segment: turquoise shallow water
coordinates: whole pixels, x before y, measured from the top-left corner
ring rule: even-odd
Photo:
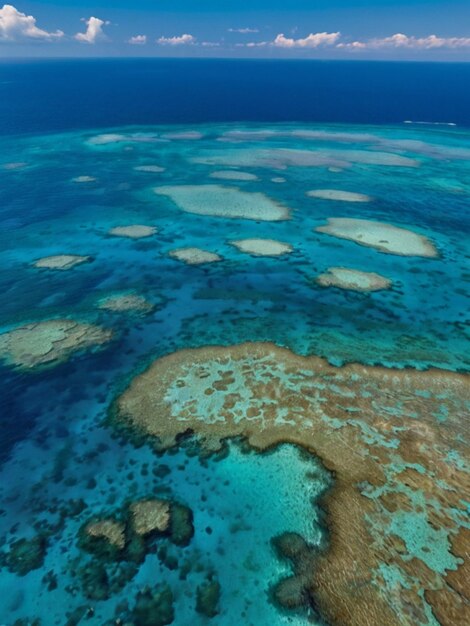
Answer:
[[[317,502],[333,479],[320,463],[288,444],[264,455],[243,453],[238,444],[230,444],[228,455],[202,461],[183,448],[158,458],[148,447],[138,448],[114,439],[103,421],[110,403],[127,382],[153,359],[182,348],[269,340],[301,354],[325,356],[335,366],[350,362],[404,368],[468,371],[470,146],[468,131],[449,128],[312,126],[291,124],[266,126],[207,125],[190,128],[170,127],[126,128],[0,139],[0,195],[2,263],[0,269],[1,333],[26,323],[64,317],[112,328],[115,337],[104,350],[82,353],[50,370],[22,371],[2,363],[4,416],[2,456],[0,536],[5,553],[13,542],[63,520],[49,539],[44,563],[21,578],[2,567],[0,581],[8,599],[0,608],[0,622],[10,625],[18,619],[39,617],[43,624],[65,624],[68,611],[94,606],[85,623],[100,625],[119,614],[119,604],[147,585],[168,581],[175,596],[175,624],[206,623],[195,611],[195,587],[215,571],[222,588],[217,624],[230,626],[242,616],[245,624],[306,624],[306,614],[283,614],[270,600],[269,587],[289,572],[289,565],[278,559],[269,541],[286,530],[301,533],[313,546],[328,543],[328,533]],[[87,599],[82,583],[71,577],[89,558],[77,549],[77,530],[92,515],[117,510],[128,500],[149,494],[164,494],[192,508],[196,535],[188,546],[167,548],[179,563],[173,570],[155,553],[151,553],[128,584],[105,600]],[[154,194],[154,187],[217,184],[249,193],[261,193],[290,211],[290,220],[234,219],[186,212],[167,195]],[[334,217],[374,220],[409,229],[428,238],[438,251],[438,258],[393,255],[314,231]],[[379,274],[391,280],[390,289],[367,293],[317,285],[315,277],[336,265]],[[103,297],[124,292],[140,294],[156,307],[149,315],[101,310],[96,306]],[[280,257],[251,256],[236,249],[230,241],[250,238],[270,238],[292,245],[293,253]],[[90,255],[91,261],[66,271],[41,270],[31,265],[39,258],[61,254]],[[223,257],[214,264],[188,265],[169,256],[170,250],[195,246]],[[307,197],[307,191],[330,189],[366,194],[372,201],[361,203]],[[134,224],[156,226],[157,234],[140,240],[108,235],[111,228]],[[253,173],[257,180],[223,180],[210,177],[211,172]],[[192,563],[186,582],[178,577],[183,560]],[[57,589],[45,590],[48,572],[57,577]],[[148,165],[164,168],[161,172],[135,170]],[[73,180],[83,176],[94,178],[81,183]],[[84,503],[71,512],[73,500]]]

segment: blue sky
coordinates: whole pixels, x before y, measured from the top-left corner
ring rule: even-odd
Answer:
[[[0,57],[39,56],[174,56],[236,57],[386,59],[470,61],[470,0],[287,0],[183,0],[100,0],[92,3],[87,0],[17,0],[5,6],[0,2]]]

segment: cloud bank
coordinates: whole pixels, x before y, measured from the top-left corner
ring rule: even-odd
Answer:
[[[426,37],[419,38],[412,36],[411,37],[401,33],[397,33],[389,37],[378,39],[373,39],[366,43],[356,42],[352,42],[361,44],[361,47],[374,49],[381,48],[394,48],[423,49],[450,48],[452,49],[470,47],[470,38],[456,38],[458,37],[445,38],[439,37],[433,34]]]
[[[32,16],[20,12],[12,5],[5,4],[0,10],[0,40],[9,41],[34,40],[53,41],[61,38],[65,35],[62,31],[58,30],[54,32],[49,32],[39,28],[36,24],[36,19]]]
[[[88,20],[84,19],[87,28],[84,34],[80,32],[75,35],[75,39],[81,42],[90,44],[94,44],[98,41],[106,39],[106,35],[103,31],[103,26],[110,24],[110,22],[102,20],[96,17],[91,16]]]
[[[147,36],[145,35],[135,35],[137,36],[132,36],[128,41],[129,44],[134,45],[145,45],[147,42]]]
[[[196,39],[193,35],[189,34],[184,34],[180,36],[176,36],[168,38],[163,36],[156,40],[159,45],[166,45],[175,46],[193,44],[195,43]]]
[[[233,33],[246,34],[258,33],[260,29],[254,28],[229,28],[228,31],[229,32]]]
[[[284,34],[278,34],[272,43],[272,46],[284,48],[317,48],[323,46],[330,46],[336,44],[341,36],[341,32],[330,33],[322,32],[320,33],[310,33],[307,37],[298,39],[286,38]]]

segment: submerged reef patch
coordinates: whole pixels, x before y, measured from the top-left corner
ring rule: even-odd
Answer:
[[[188,507],[173,501],[150,497],[129,502],[123,507],[105,515],[91,518],[80,527],[77,535],[78,557],[70,562],[74,576],[76,576],[86,598],[94,600],[104,600],[122,591],[123,587],[139,573],[139,567],[145,560],[148,555],[157,553],[159,558],[166,561],[167,567],[173,567],[175,558],[168,554],[169,542],[178,546],[187,546],[193,537],[192,512]]]
[[[154,305],[143,297],[133,293],[124,293],[122,294],[114,294],[103,298],[98,301],[98,308],[114,312],[134,312],[144,314],[150,313],[154,309]]]
[[[93,257],[87,256],[63,254],[61,255],[55,255],[41,258],[35,261],[33,265],[38,268],[57,270],[68,270],[78,265],[91,261]]]
[[[235,170],[224,170],[212,172],[209,176],[211,178],[224,180],[245,181],[254,181],[258,180],[258,177],[252,173]]]
[[[199,131],[180,131],[176,132],[170,132],[164,133],[160,136],[164,139],[175,140],[197,140],[202,139],[204,135]]]
[[[11,171],[14,170],[19,170],[24,168],[29,164],[26,162],[11,162],[7,163],[3,163],[1,167],[5,170]]]
[[[8,364],[27,370],[42,366],[51,367],[69,359],[74,353],[103,346],[110,341],[113,335],[113,331],[92,324],[79,322],[68,319],[52,319],[22,326],[0,334],[0,358]]]
[[[192,163],[230,167],[257,167],[283,170],[289,167],[323,167],[334,166],[347,167],[348,163],[343,160],[338,160],[320,151],[312,151],[281,148],[277,149],[274,148],[270,150],[266,149],[241,149],[226,151],[223,153],[207,154],[206,156],[196,157],[192,159]]]
[[[201,614],[209,618],[215,617],[219,612],[218,608],[221,592],[221,586],[217,579],[212,578],[197,587],[196,594],[196,611]]]
[[[72,182],[79,183],[88,183],[95,182],[97,179],[95,177],[87,175],[82,175],[72,179]]]
[[[318,189],[316,190],[312,190],[307,192],[307,196],[320,199],[333,200],[349,202],[369,202],[373,199],[369,196],[364,194],[346,191],[330,189]]]
[[[302,357],[270,343],[248,343],[239,345],[182,350],[156,360],[144,373],[137,375],[116,400],[109,416],[120,431],[147,436],[158,449],[172,448],[183,433],[192,432],[206,451],[219,450],[227,437],[245,437],[252,447],[263,451],[282,442],[292,442],[317,455],[334,475],[336,482],[323,501],[331,536],[329,548],[311,560],[303,542],[282,540],[282,553],[293,561],[294,577],[276,587],[278,602],[294,605],[310,597],[327,623],[354,626],[411,626],[436,624],[432,615],[438,615],[442,626],[463,626],[468,623],[468,603],[464,596],[466,573],[462,558],[462,531],[469,524],[465,500],[470,499],[469,469],[463,460],[468,457],[465,423],[470,403],[469,376],[438,370],[421,371],[392,369],[351,364],[338,369],[319,357]],[[445,423],[438,418],[445,412]]]
[[[135,239],[150,237],[158,232],[158,228],[151,226],[137,224],[132,225],[113,227],[109,232],[110,235]]]
[[[20,576],[24,576],[33,570],[38,569],[43,565],[44,559],[46,554],[47,544],[45,537],[38,535],[30,539],[19,539],[11,544],[9,550],[1,561],[4,560],[5,564],[10,571]]]
[[[111,133],[100,134],[95,136],[88,139],[87,143],[91,145],[106,145],[126,141],[127,137],[123,134]]]
[[[258,221],[277,221],[289,219],[290,215],[289,209],[267,197],[265,194],[257,192],[245,192],[233,187],[227,187],[215,184],[213,185],[183,185],[158,187],[154,189],[156,194],[169,197],[183,211],[196,214],[219,217],[248,219]]]
[[[141,165],[139,166],[135,166],[134,169],[136,171],[150,173],[161,173],[165,171],[165,168],[157,165]]]
[[[231,167],[260,167],[278,169],[285,169],[289,167],[330,167],[347,168],[354,164],[374,165],[389,167],[419,167],[419,162],[414,159],[400,155],[386,152],[361,150],[309,150],[286,148],[280,148],[264,149],[254,148],[252,149],[236,149],[226,151],[222,154],[218,152],[191,159],[193,163]]]
[[[374,272],[365,272],[348,268],[340,267],[331,267],[324,273],[317,276],[316,281],[319,285],[326,287],[334,286],[343,289],[361,292],[370,292],[384,289],[388,289],[392,286],[392,281]]]
[[[188,247],[186,248],[181,248],[172,250],[169,252],[169,256],[190,265],[196,265],[221,261],[222,257],[218,254],[195,247]]]
[[[417,256],[435,258],[440,255],[431,240],[424,236],[402,227],[398,227],[387,223],[363,219],[345,218],[328,218],[326,225],[317,227],[315,231],[344,239],[353,241],[361,245],[374,248],[381,252],[403,256]]]
[[[280,558],[288,560],[291,562],[294,572],[292,576],[287,577],[278,582],[271,591],[275,602],[285,609],[291,609],[314,605],[314,600],[310,582],[312,569],[315,567],[315,561],[318,556],[318,548],[308,544],[303,537],[296,533],[292,532],[286,532],[281,535],[277,536],[272,539],[273,546]]]
[[[286,243],[270,239],[252,238],[254,239],[247,239],[231,241],[230,243],[242,252],[244,252],[254,256],[282,256],[290,253],[294,250],[291,245]]]

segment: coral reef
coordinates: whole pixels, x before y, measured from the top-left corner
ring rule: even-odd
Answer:
[[[262,193],[256,192],[244,192],[236,188],[213,184],[214,185],[185,185],[156,187],[154,190],[157,195],[167,196],[182,210],[189,213],[218,217],[247,219],[258,221],[277,221],[289,219],[290,215],[289,209],[272,200]]]
[[[331,267],[324,273],[317,276],[316,281],[319,285],[326,287],[334,286],[343,289],[361,292],[370,292],[390,288],[392,284],[390,280],[374,272],[365,272],[342,267]]]
[[[163,532],[167,530],[170,524],[170,504],[168,501],[155,499],[136,501],[129,506],[132,519],[133,528],[137,535],[144,536],[156,531]]]
[[[113,236],[125,237],[133,239],[137,239],[149,237],[157,233],[158,231],[157,227],[137,224],[132,225],[114,227],[108,233]]]
[[[403,256],[417,256],[435,258],[440,255],[431,240],[410,230],[385,223],[369,220],[349,218],[328,218],[327,225],[317,227],[315,231],[344,239],[353,241],[361,245],[374,248],[381,252]]]
[[[470,495],[465,424],[470,400],[468,376],[439,370],[402,370],[352,364],[337,369],[318,357],[303,357],[271,344],[251,343],[232,346],[183,350],[158,359],[144,372],[135,377],[126,390],[116,399],[110,415],[115,426],[145,434],[160,449],[172,447],[183,433],[192,432],[206,451],[219,450],[225,438],[243,436],[253,447],[264,450],[282,442],[296,443],[319,457],[335,477],[334,487],[322,499],[330,534],[329,548],[315,557],[315,566],[302,567],[302,580],[289,580],[277,588],[278,602],[297,603],[292,598],[304,601],[307,590],[319,611],[329,623],[356,626],[413,626],[433,623],[429,615],[438,615],[442,626],[461,626],[468,623],[469,607],[465,593],[466,567],[462,563],[464,529],[468,523],[465,501]],[[301,542],[281,543],[284,555],[295,558]],[[299,571],[298,559],[292,558],[296,577]]]
[[[11,162],[9,163],[3,163],[1,167],[6,170],[12,171],[13,170],[18,170],[22,169],[28,165],[28,163],[24,162]]]
[[[14,573],[20,576],[24,576],[33,570],[40,568],[43,564],[46,552],[47,545],[46,540],[43,536],[38,535],[30,539],[20,539],[14,542],[10,545],[9,550],[2,559],[9,570]]]
[[[222,257],[215,253],[194,247],[190,247],[186,248],[181,248],[172,250],[169,252],[169,256],[176,259],[191,265],[196,265],[221,261]]]
[[[127,137],[123,134],[111,133],[104,133],[95,136],[88,139],[87,143],[91,145],[104,145],[123,142],[121,141],[126,141]]]
[[[230,243],[242,252],[255,256],[282,256],[291,253],[293,249],[291,245],[286,243],[270,239],[264,239],[254,238],[252,239],[247,239],[231,241]]]
[[[103,551],[109,552],[113,555],[118,552],[123,550],[126,542],[125,535],[125,525],[114,519],[101,519],[87,523],[83,530],[83,537],[80,545],[91,552],[98,552],[103,553]]]
[[[71,255],[61,254],[63,255],[55,255],[41,258],[35,261],[33,265],[38,268],[52,269],[55,270],[68,270],[76,266],[86,262],[90,262],[93,258],[89,256]]]
[[[193,512],[189,507],[176,503],[172,503],[170,521],[170,538],[173,543],[180,546],[185,546],[189,544],[194,534],[193,517]]]
[[[241,181],[254,181],[259,180],[257,176],[248,172],[244,172],[236,170],[223,170],[219,171],[212,172],[209,176],[214,179],[228,180]]]
[[[329,150],[309,150],[282,148],[263,149],[259,148],[249,148],[245,149],[226,150],[222,153],[218,152],[209,153],[203,156],[192,158],[193,163],[229,167],[263,167],[273,169],[285,169],[289,167],[330,167],[347,168],[356,163],[389,167],[419,167],[419,162],[412,158],[396,154],[378,151],[333,149]]]
[[[106,599],[120,591],[127,582],[133,578],[148,554],[155,551],[157,546],[162,539],[183,547],[188,545],[194,533],[192,522],[193,517],[191,509],[177,502],[154,498],[145,498],[130,502],[125,506],[104,516],[90,519],[81,526],[78,533],[78,546],[82,554],[73,565],[73,570],[77,575],[83,592],[87,598],[98,600]],[[166,553],[166,545],[161,545],[158,549],[162,554]]]
[[[339,190],[329,189],[318,189],[307,192],[307,196],[315,198],[348,202],[369,202],[373,199],[370,196],[358,193]]]
[[[90,324],[67,319],[51,319],[15,328],[0,335],[0,358],[9,364],[26,370],[42,366],[50,367],[68,359],[76,352],[102,346],[110,341],[113,334],[111,330]]]
[[[212,577],[197,587],[196,594],[196,611],[201,614],[209,618],[215,617],[219,612],[219,604],[221,588],[217,579]]]
[[[174,619],[174,610],[173,605],[174,599],[173,594],[168,584],[163,583],[158,585],[153,589],[146,589],[137,594],[135,605],[129,617],[131,623],[140,626],[164,626],[172,623]]]
[[[114,312],[134,312],[144,314],[148,314],[154,309],[154,305],[141,296],[131,293],[125,293],[123,294],[114,294],[101,299],[98,303],[98,308]]]
[[[203,138],[203,134],[198,131],[180,131],[176,132],[170,132],[164,133],[160,136],[164,139],[177,140],[198,140]]]
[[[135,172],[136,171],[150,173],[161,173],[165,171],[165,168],[162,167],[157,165],[141,165],[134,167]]]
[[[294,571],[294,575],[283,579],[274,586],[272,593],[274,599],[282,608],[289,609],[304,607],[313,607],[314,601],[310,584],[312,571],[315,566],[315,560],[318,556],[318,551],[307,543],[298,533],[286,532],[281,535],[273,538],[272,543],[276,551],[280,557],[291,561]]]
[[[88,183],[95,182],[97,179],[95,177],[87,175],[81,175],[83,176],[79,176],[72,179],[72,182],[79,183]]]

